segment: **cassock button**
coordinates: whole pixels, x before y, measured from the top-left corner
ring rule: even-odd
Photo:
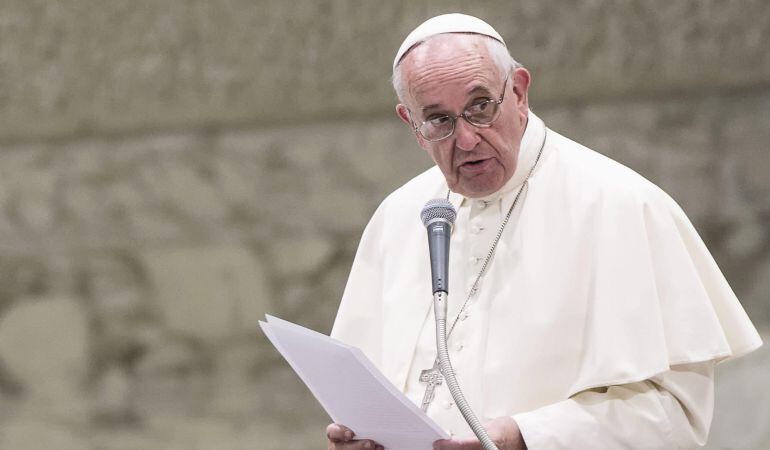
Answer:
[[[478,264],[482,259],[483,258],[476,256],[474,256],[470,258],[470,262],[473,264]]]
[[[461,314],[460,319],[461,321],[465,321],[467,318],[468,320],[469,314],[466,312]]]
[[[463,343],[457,343],[454,348],[456,349],[454,350],[458,352],[461,351],[464,347]]]
[[[445,401],[442,406],[446,409],[448,410],[452,408],[453,404],[451,401]]]
[[[486,208],[487,204],[487,202],[483,200],[479,200],[478,202],[477,200],[477,206],[481,209],[482,209]]]
[[[471,233],[475,234],[479,234],[481,232],[482,228],[478,226],[475,225],[471,227]]]

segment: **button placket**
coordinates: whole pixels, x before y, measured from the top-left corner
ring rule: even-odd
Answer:
[[[480,289],[484,281],[483,276],[480,281],[475,292],[472,289],[482,263],[485,259],[494,238],[494,230],[496,226],[492,225],[500,220],[493,206],[494,201],[477,200],[474,201],[469,223],[468,248],[470,255],[469,260],[469,270],[466,271],[467,283],[467,289],[466,294],[471,296],[469,304],[473,302],[475,297]]]
[[[476,210],[474,216],[470,221],[469,232],[470,230],[468,250],[470,254],[469,263],[469,269],[466,273],[468,277],[466,283],[467,288],[466,295],[475,296],[471,291],[482,260],[483,244],[486,236],[483,232],[485,228],[485,224],[481,216],[483,211]]]

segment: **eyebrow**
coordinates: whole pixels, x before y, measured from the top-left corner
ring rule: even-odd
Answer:
[[[470,95],[474,94],[478,92],[483,92],[488,94],[492,94],[489,88],[483,85],[477,85],[468,91],[468,95]]]
[[[467,93],[468,96],[481,92],[491,95],[489,88],[483,85],[476,85],[470,89]],[[440,104],[432,104],[422,107],[421,110],[423,113],[430,110],[442,108]]]

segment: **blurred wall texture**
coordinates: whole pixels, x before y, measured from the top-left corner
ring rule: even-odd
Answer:
[[[431,164],[393,113],[395,102],[389,83],[391,60],[405,34],[424,19],[441,12],[463,11],[488,20],[503,34],[512,52],[534,74],[530,105],[552,128],[630,166],[667,190],[689,214],[758,327],[770,326],[770,156],[770,3],[765,0],[650,0],[388,1],[327,0],[311,1],[184,1],[6,0],[0,3],[0,422],[0,448],[7,449],[245,449],[322,448],[327,417],[258,330],[255,322],[267,312],[328,333],[361,231],[382,197]],[[758,448],[770,445],[770,352],[764,351],[721,367],[711,448]]]

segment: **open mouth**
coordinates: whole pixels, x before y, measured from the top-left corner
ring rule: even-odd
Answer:
[[[469,161],[464,163],[459,166],[459,170],[464,173],[469,174],[473,174],[481,172],[486,170],[493,158],[491,158]]]

